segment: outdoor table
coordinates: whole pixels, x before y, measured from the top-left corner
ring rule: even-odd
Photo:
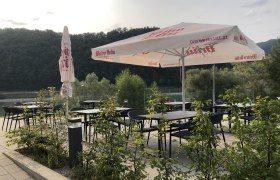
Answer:
[[[230,108],[230,106],[224,103],[222,104],[218,104],[214,105],[215,111],[216,112],[218,112],[218,109],[225,109]],[[245,105],[245,107],[244,107],[243,103],[238,103],[236,104],[238,108],[245,108],[249,108],[255,105],[253,102],[253,104],[247,103]]]
[[[197,112],[195,111],[173,111],[171,112],[163,113],[159,113],[151,115],[147,114],[148,115],[140,115],[141,117],[148,118],[152,120],[157,120],[158,122],[158,124],[160,124],[162,119],[165,119],[167,121],[172,121],[184,119],[193,118],[196,116]],[[158,146],[159,154],[161,157],[162,141],[161,136],[158,136]],[[159,135],[161,133],[161,129],[159,127],[158,132]]]
[[[88,116],[91,115],[96,115],[100,113],[101,112],[100,109],[87,109],[83,110],[75,110],[70,112],[74,112],[84,116],[84,127],[85,139],[86,143],[88,141],[87,138],[87,123],[89,123],[91,122],[87,120],[89,119]],[[116,107],[116,111],[118,112],[123,111],[130,109],[131,108]],[[89,141],[90,143],[91,132],[91,128],[89,128]]]
[[[29,116],[27,120],[28,126],[29,124],[29,118],[32,117],[33,123],[34,125],[34,116],[36,116],[37,110],[41,107],[38,105],[32,104],[34,105],[27,105],[13,106],[14,107],[20,109],[24,111],[26,108],[31,114],[32,112],[32,116]],[[43,106],[42,107],[45,112],[46,114],[49,108],[50,110],[52,107],[53,106],[45,105]]]
[[[95,104],[98,103],[102,102],[99,100],[86,100],[81,102],[86,105],[91,105],[92,107],[93,110],[95,108]]]
[[[36,112],[40,107],[41,106],[33,104],[31,105],[27,105],[13,106],[15,107],[23,110],[26,109],[30,110],[34,115]],[[47,111],[47,110],[52,108],[52,106],[46,105],[42,106],[43,109]]]
[[[47,104],[47,102],[38,102],[32,101],[30,102],[25,102],[21,104],[24,105],[30,105],[43,104]]]
[[[175,109],[176,109],[176,107],[184,105],[183,104],[183,102],[181,101],[175,101],[173,102],[169,102],[163,103],[167,106],[170,107],[171,111]],[[185,104],[191,104],[191,102],[185,102]]]
[[[214,104],[215,112],[218,112],[218,109],[222,109],[224,110],[230,108],[230,106],[224,103],[223,104],[219,104],[215,105]],[[255,105],[254,103],[250,104],[251,103],[246,103],[245,106],[246,107],[244,107],[243,103],[238,103],[236,104],[238,108],[243,108],[247,109],[246,108],[250,108]],[[229,123],[229,128],[231,128],[231,123]],[[228,114],[229,115],[232,113],[229,111]]]

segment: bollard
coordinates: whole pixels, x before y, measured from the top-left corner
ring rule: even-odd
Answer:
[[[68,132],[69,150],[69,159],[71,169],[75,164],[80,164],[78,157],[78,154],[82,152],[82,132],[81,119],[79,118],[69,118],[68,121],[70,123],[68,127]]]

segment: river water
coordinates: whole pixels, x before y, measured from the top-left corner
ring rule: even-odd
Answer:
[[[14,103],[21,102],[26,102],[35,101],[38,93],[37,91],[27,91],[21,92],[23,91],[18,92],[19,91],[15,92],[0,92],[0,106],[1,104],[0,112],[0,116],[4,116],[4,111],[2,107],[3,106],[11,106],[16,104]]]

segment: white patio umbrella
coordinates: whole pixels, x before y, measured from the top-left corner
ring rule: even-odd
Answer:
[[[75,81],[74,74],[74,70],[73,61],[71,53],[71,43],[69,34],[67,26],[64,26],[64,27],[61,44],[61,55],[59,61],[59,67],[61,78],[61,82],[63,83],[61,89],[61,95],[62,97],[66,97],[66,117],[68,117],[68,98],[71,97],[72,97],[72,89],[71,82],[73,82]]]
[[[119,63],[139,65],[143,66],[160,67],[164,68],[182,66],[182,99],[184,105],[185,103],[185,66],[209,64],[225,63],[249,61],[262,60],[265,54],[263,50],[257,46],[254,42],[241,32],[239,28],[235,25],[200,24],[194,23],[181,23],[176,25],[164,28],[140,35],[91,49],[92,53],[92,59]],[[183,106],[183,110],[185,110],[185,106]]]

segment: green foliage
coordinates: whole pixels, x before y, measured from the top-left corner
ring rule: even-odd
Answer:
[[[269,75],[271,79],[273,82],[272,86],[274,95],[279,96],[280,92],[280,78],[279,74],[280,70],[280,39],[278,39],[275,47],[273,49],[270,58],[271,63],[269,65]]]
[[[230,145],[228,145],[225,151],[224,158],[226,173],[223,178],[230,179],[276,179],[280,177],[280,170],[279,155],[280,149],[279,145],[280,137],[280,102],[266,98],[257,97],[256,103],[253,107],[253,111],[255,112],[256,119],[246,126],[239,120],[240,109],[235,105],[240,100],[237,96],[236,90],[228,91],[224,98],[224,99],[230,106],[231,113],[230,118],[233,125],[231,131],[237,140]]]
[[[152,168],[157,170],[158,174],[155,178],[156,180],[165,179],[163,180],[176,179],[183,179],[183,178],[185,174],[179,167],[177,163],[174,159],[170,158],[168,158],[166,152],[163,148],[164,147],[160,147],[161,151],[162,152],[155,151],[150,153],[149,158],[150,156],[150,164]],[[156,83],[153,83],[150,89],[151,89],[151,93],[147,102],[147,106],[146,108],[150,116],[157,113],[161,113],[163,114],[167,112],[167,108],[165,104],[168,100],[168,97],[164,96],[160,91]],[[163,118],[158,121],[157,129],[158,127],[159,131],[158,136],[156,137],[160,139],[161,146],[163,146],[163,138],[166,137],[166,130],[169,129],[169,122],[165,119]]]
[[[191,170],[196,173],[193,174],[199,179],[214,179],[219,178],[222,170],[220,167],[221,161],[221,152],[217,149],[219,146],[218,144],[220,139],[219,136],[214,133],[214,128],[209,118],[209,113],[202,112],[203,106],[204,106],[202,102],[196,101],[195,104],[195,109],[197,113],[196,117],[193,119],[194,127],[194,135],[188,139],[187,143],[183,145],[183,149],[185,149],[187,156],[191,161]]]
[[[239,63],[235,63],[233,69],[235,76],[240,78],[240,84],[239,84],[242,90],[241,94],[245,97],[250,97],[251,99],[255,99],[255,97],[260,96],[265,96],[269,94],[270,94],[271,88],[270,89],[271,83],[269,77],[269,69],[268,71],[269,61],[267,60],[263,60],[261,61],[247,62]]]
[[[104,78],[103,77],[100,81],[99,79],[95,73],[91,73],[86,76],[86,77],[84,81],[79,81],[77,78],[73,84],[73,97],[69,98],[71,106],[72,107],[79,106],[79,102],[83,100],[93,99],[94,100],[101,100],[106,97],[111,96],[115,93],[115,89],[114,85],[110,83],[110,81]]]
[[[61,38],[62,34],[54,32],[50,30],[42,31],[38,30],[16,29],[0,29],[0,59],[1,65],[0,90],[37,90],[51,86],[58,88],[61,86],[58,64],[58,60],[60,55]],[[89,33],[70,35],[72,48],[72,53],[75,69],[75,77],[80,80],[85,78],[87,74],[94,72],[99,77],[103,77],[114,83],[115,77],[124,69],[129,68],[132,72],[141,76],[149,84],[153,81],[161,82],[159,83],[164,86],[170,85],[173,86],[179,86],[180,82],[179,75],[179,69],[170,68],[161,70],[157,68],[150,68],[138,66],[134,66],[116,63],[110,63],[99,61],[93,61],[91,58],[91,53],[90,49],[99,46],[119,40],[127,38],[148,32],[159,28],[151,27],[129,29],[125,28],[113,30],[107,33],[102,32],[94,33]],[[168,78],[171,74],[175,78]]]
[[[125,105],[124,102],[124,100],[128,100],[128,106],[132,108],[143,108],[144,106],[144,89],[146,85],[142,78],[140,76],[133,74],[132,75],[128,69],[127,69],[123,71],[116,77],[116,88],[118,92],[118,103],[121,105]]]
[[[191,99],[193,98],[202,101],[209,100],[207,99],[212,99],[213,77],[213,73],[212,69],[192,69],[187,71],[186,76],[186,85],[187,99]],[[215,75],[216,97],[224,93],[225,89],[228,89],[239,83],[239,78],[235,75],[233,71],[227,68],[221,69],[215,68]]]
[[[117,122],[121,120],[118,113],[115,111],[116,105],[116,97],[109,97],[104,103],[101,107],[101,113],[95,120],[93,126],[97,134],[101,135],[103,137],[95,137],[93,142],[90,144],[88,149],[84,151],[82,157],[84,161],[83,167],[77,166],[72,174],[72,178],[77,179],[143,179],[146,177],[145,168],[145,159],[143,159],[142,152],[139,152],[139,148],[133,150],[127,147],[127,135],[124,131],[120,131],[119,128],[115,127],[112,122]],[[139,147],[143,141],[135,139],[134,142],[136,147]]]
[[[155,82],[151,85],[150,91],[151,91],[150,97],[149,95],[147,102],[147,106],[146,108],[149,114],[151,115],[155,114],[159,112],[161,112],[163,113],[167,111],[167,107],[164,103],[168,101],[168,97],[163,95],[159,89],[159,88]]]
[[[45,117],[45,113],[44,104],[38,103],[39,107],[35,115],[31,116],[31,113],[26,110],[24,114],[25,118],[33,118],[35,124],[33,125],[27,126],[11,131],[7,134],[8,139],[7,143],[8,145],[17,144],[19,151],[23,153],[37,161],[51,168],[56,168],[64,166],[66,163],[67,157],[67,153],[65,149],[65,143],[67,135],[66,132],[65,124],[60,124],[57,118],[58,116],[53,120],[52,128],[49,128],[49,124],[46,123]],[[50,97],[51,101],[51,104],[55,104],[55,88],[49,88],[49,90],[41,90],[38,95],[37,102],[46,102],[46,97]]]

